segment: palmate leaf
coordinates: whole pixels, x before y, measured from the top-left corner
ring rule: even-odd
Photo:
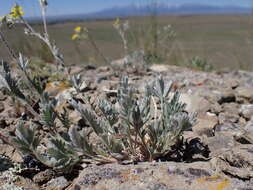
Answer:
[[[71,85],[79,92],[82,85],[81,76],[80,74],[76,75],[73,75],[70,79]]]
[[[72,169],[80,160],[79,156],[77,154],[71,147],[66,144],[66,142],[61,139],[57,138],[54,138],[50,140],[51,149],[50,147],[47,152],[49,156],[50,157],[52,158],[51,161],[52,166],[57,169],[68,172],[72,170]]]
[[[185,109],[186,105],[185,103],[181,103],[179,100],[180,96],[180,93],[177,91],[176,91],[172,98],[168,103],[167,101],[165,108],[166,106],[166,114],[171,115],[172,115],[178,112],[183,112]]]
[[[16,136],[17,137],[13,138],[13,141],[21,151],[24,154],[33,154],[36,150],[40,142],[39,138],[35,136],[35,128],[34,130],[31,126],[29,127],[25,127],[23,121],[20,121],[16,129]]]
[[[159,98],[164,98],[168,97],[168,96],[172,89],[172,85],[173,83],[171,81],[166,85],[164,80],[162,76],[159,76],[153,85],[152,84],[153,88],[152,87],[153,91],[153,94]]]
[[[93,152],[93,148],[91,144],[90,145],[87,139],[84,134],[82,135],[78,132],[76,127],[74,126],[70,127],[70,128],[68,133],[73,147],[79,151],[80,152],[82,152],[87,155],[87,154],[93,156],[96,154]]]
[[[32,75],[31,74],[28,69],[29,61],[28,59],[21,54],[19,54],[19,58],[17,63],[19,67],[23,72],[25,74],[26,78],[31,86],[36,90],[39,95],[42,95],[43,93],[45,88],[45,84],[40,80],[38,76],[34,76],[31,78]]]
[[[145,95],[141,102],[140,101],[139,107],[141,115],[142,119],[143,117],[144,124],[150,119],[151,113],[150,115],[151,101],[150,103],[151,99],[151,92],[152,94],[150,87],[148,86],[146,86]]]
[[[105,143],[107,147],[111,154],[112,153],[121,153],[123,150],[122,142],[120,138],[118,139],[113,135],[104,134],[100,136],[102,137],[100,138],[102,138],[104,143]]]
[[[78,104],[74,99],[73,101],[72,99],[71,104],[81,115],[83,119],[87,121],[90,127],[92,127],[92,128],[97,135],[103,134],[105,131],[104,132],[105,127],[103,127],[105,124],[102,119],[98,119],[98,118],[94,111],[93,112],[90,108],[82,106],[79,102]]]
[[[95,112],[90,109],[88,108],[90,107],[82,107],[81,104],[76,102],[73,99],[71,103],[73,106],[81,115],[87,122],[96,134],[96,135],[102,139],[103,143],[107,146],[108,150],[109,151],[113,152],[118,148],[114,148],[122,145],[118,145],[116,146],[116,142],[118,142],[112,137],[108,137],[116,133],[114,129],[109,125],[107,121],[102,118],[99,118],[95,113]]]
[[[115,110],[115,106],[111,104],[111,103],[104,99],[105,100],[100,100],[98,105],[103,114],[109,123],[111,127],[112,126],[115,125],[118,121],[118,115],[119,115],[116,109]]]
[[[23,100],[26,100],[26,97],[25,96],[21,91],[18,85],[18,82],[12,77],[9,66],[6,62],[2,62],[2,64],[4,72],[4,78],[8,86],[8,87],[12,94]]]
[[[67,128],[68,130],[70,128],[71,122],[69,116],[69,114],[66,108],[64,106],[63,111],[64,112],[57,115],[57,116],[59,120],[60,120],[63,125],[63,127]]]
[[[55,127],[55,121],[57,117],[57,113],[56,113],[54,108],[56,103],[52,101],[50,101],[46,103],[45,104],[43,100],[41,104],[40,102],[41,112],[42,118],[41,123],[46,126],[51,130],[53,130]]]

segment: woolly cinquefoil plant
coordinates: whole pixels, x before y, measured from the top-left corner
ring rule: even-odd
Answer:
[[[62,113],[58,113],[56,108],[57,102],[56,98],[50,99],[40,86],[40,83],[36,83],[28,78],[28,80],[40,96],[39,112],[35,112],[36,123],[40,123],[40,130],[33,123],[29,127],[22,120],[18,125],[16,131],[16,137],[11,141],[20,151],[24,155],[30,155],[37,159],[47,166],[67,172],[69,172],[76,166],[80,165],[84,162],[89,163],[107,163],[116,162],[120,163],[124,161],[136,162],[141,161],[152,161],[161,158],[165,158],[172,151],[172,147],[180,142],[183,132],[190,129],[195,123],[195,115],[184,112],[185,105],[179,102],[180,95],[178,92],[172,93],[172,82],[166,85],[163,78],[159,77],[152,84],[146,85],[144,94],[140,94],[130,85],[127,77],[124,77],[120,83],[117,95],[117,101],[114,105],[106,99],[100,100],[98,106],[99,110],[95,109],[86,101],[82,102],[72,99],[69,104],[78,112],[90,127],[93,131],[89,133],[85,130],[70,123],[67,110]],[[29,101],[20,89],[17,82],[12,78],[9,68],[5,66],[5,77],[9,90],[20,99],[29,105]],[[91,133],[95,134],[99,142],[93,144],[90,138]],[[56,124],[57,119],[61,120],[62,126],[66,130],[63,132]],[[74,80],[73,85],[77,89],[81,80]],[[27,67],[22,67],[25,74]],[[44,130],[44,135],[41,134],[41,130]],[[47,140],[42,139],[47,137]]]

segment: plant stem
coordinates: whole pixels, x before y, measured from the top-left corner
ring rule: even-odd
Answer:
[[[13,57],[16,61],[18,58],[16,55],[16,54],[10,46],[5,38],[3,33],[2,32],[0,28],[0,40],[3,41],[3,42],[7,49],[11,57]]]
[[[103,60],[105,63],[106,64],[108,65],[109,63],[105,57],[96,44],[91,34],[88,32],[88,38],[91,44],[96,51]]]

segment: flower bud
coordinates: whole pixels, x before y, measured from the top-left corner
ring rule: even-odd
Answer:
[[[42,6],[46,7],[48,4],[47,0],[40,0],[40,2],[41,6]]]

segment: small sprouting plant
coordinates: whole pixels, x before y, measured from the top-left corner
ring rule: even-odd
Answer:
[[[19,149],[23,156],[30,156],[36,159],[46,166],[61,170],[64,172],[69,172],[76,166],[80,166],[83,162],[90,163],[107,163],[116,162],[121,163],[125,161],[135,162],[144,161],[152,161],[161,158],[168,158],[174,147],[181,143],[183,131],[191,129],[195,122],[195,114],[189,114],[184,111],[186,105],[179,101],[180,94],[177,92],[172,93],[172,83],[166,83],[162,77],[158,77],[154,82],[146,85],[144,94],[139,94],[130,83],[128,77],[123,77],[118,88],[116,102],[113,103],[106,99],[100,100],[96,108],[90,104],[88,98],[73,98],[68,101],[69,106],[80,114],[82,118],[89,126],[91,131],[79,128],[75,122],[71,121],[68,107],[59,110],[57,106],[61,103],[59,99],[47,91],[45,81],[36,75],[32,75],[29,67],[30,61],[20,53],[18,57],[12,50],[0,30],[0,37],[4,42],[23,74],[23,78],[18,79],[13,76],[11,69],[7,63],[2,62],[4,83],[8,91],[25,105],[27,118],[19,121],[16,127],[16,136],[13,138],[8,138],[0,133],[0,138],[5,142]],[[4,18],[3,22],[18,21],[26,26],[26,33],[37,37],[46,43],[59,64],[63,65],[63,58],[54,44],[50,39],[47,30],[45,13],[47,4],[46,0],[40,0],[44,25],[44,34],[37,33],[27,22],[23,17],[24,13],[21,7],[16,5],[9,15]],[[77,27],[71,39],[75,40],[87,37],[96,49],[96,45],[89,33],[85,28]],[[72,76],[70,81],[76,92],[80,92],[82,81],[80,76]],[[127,59],[130,62],[136,60],[140,55],[137,53]],[[97,137],[98,142],[92,143],[91,134]],[[21,80],[26,89],[21,88]],[[142,62],[143,54],[140,54]]]
[[[187,65],[192,68],[199,70],[206,71],[211,71],[213,69],[212,66],[213,65],[208,64],[207,60],[203,59],[199,58],[201,57],[196,56],[192,58]]]
[[[87,100],[82,103],[73,99],[69,102],[72,106],[82,117],[91,128],[93,132],[98,138],[100,142],[95,144],[91,143],[88,131],[81,130],[69,120],[68,111],[64,109],[64,113],[59,113],[56,108],[57,103],[57,99],[49,97],[44,90],[43,85],[29,76],[27,64],[29,63],[20,56],[19,63],[20,68],[24,73],[29,84],[38,93],[40,110],[34,110],[31,105],[31,101],[20,88],[17,81],[12,77],[10,70],[6,64],[3,64],[4,70],[4,76],[9,90],[26,104],[37,122],[28,126],[25,121],[20,121],[16,129],[16,136],[11,143],[21,151],[23,155],[30,155],[49,167],[61,170],[65,172],[70,172],[76,166],[84,162],[106,163],[128,161],[136,162],[141,161],[151,161],[162,157],[166,157],[172,150],[173,146],[180,142],[183,132],[190,129],[195,123],[195,115],[184,112],[185,105],[179,102],[179,94],[177,91],[171,96],[172,83],[166,84],[164,80],[160,77],[154,82],[146,86],[144,94],[138,94],[130,84],[128,78],[124,77],[121,81],[118,91],[117,103],[114,104],[105,99],[101,100],[98,105],[99,113],[91,106]],[[49,132],[49,135],[43,135],[39,136],[37,127],[38,123],[45,129]],[[81,78],[78,76],[72,78],[73,84],[76,89],[80,88]],[[49,143],[41,147],[41,141],[46,142],[42,138],[49,138]],[[59,124],[55,125],[58,119],[65,131],[60,131]]]

